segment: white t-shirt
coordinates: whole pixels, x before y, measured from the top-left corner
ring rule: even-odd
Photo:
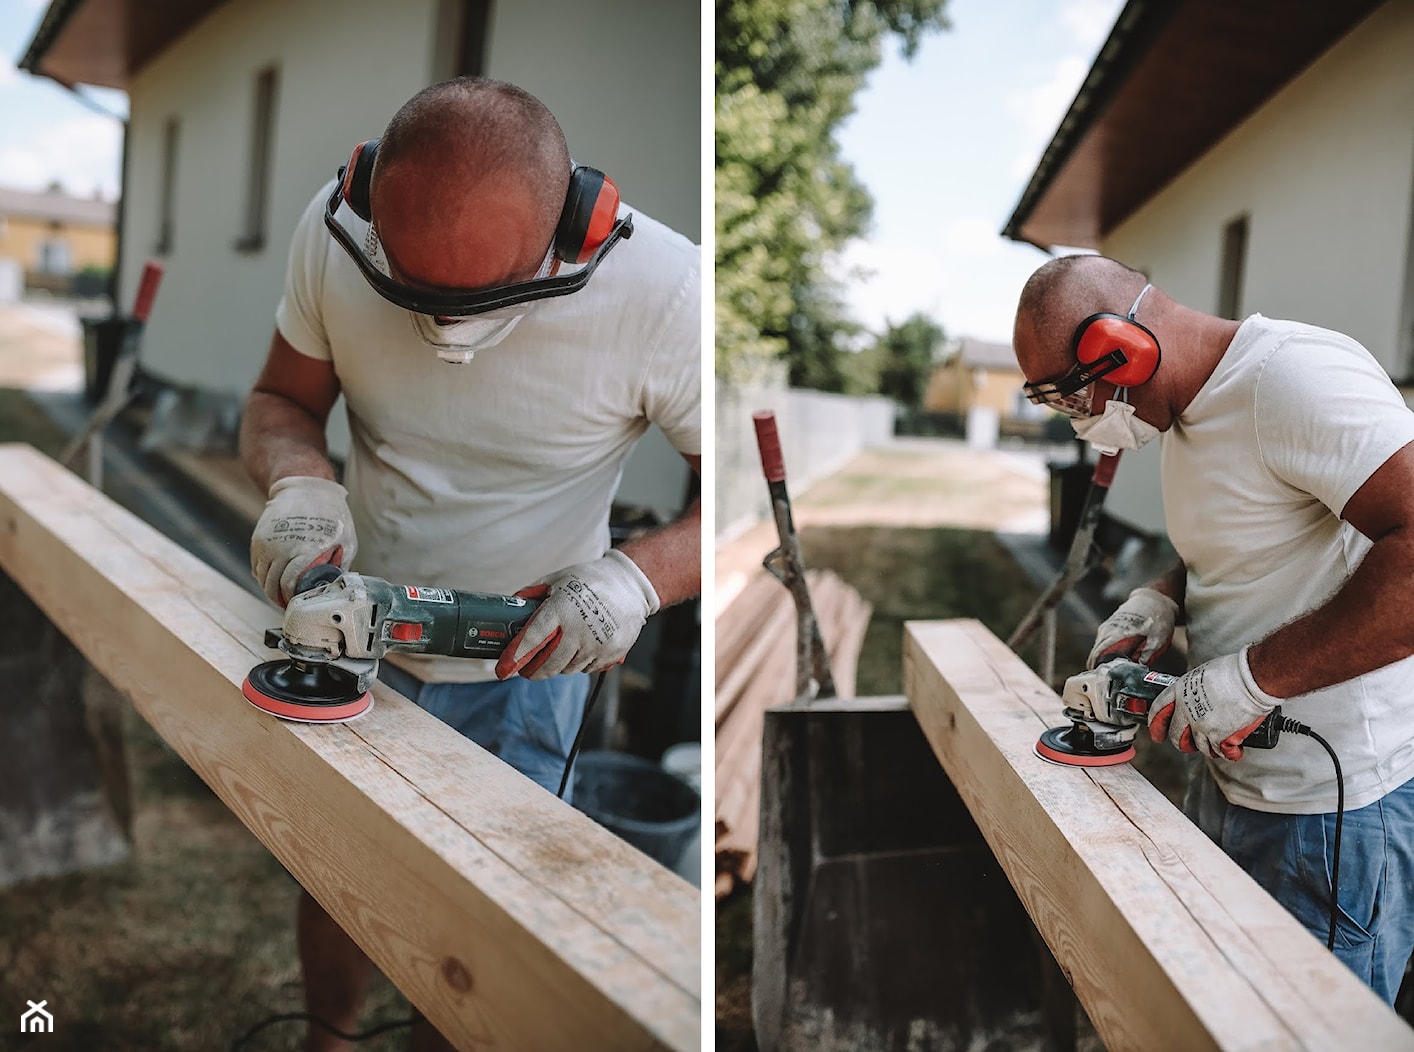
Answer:
[[[1161,442],[1163,494],[1169,535],[1185,565],[1190,666],[1234,652],[1322,605],[1345,584],[1372,544],[1339,516],[1347,501],[1390,456],[1414,439],[1414,417],[1381,367],[1359,343],[1334,331],[1253,315],[1242,324],[1211,377]],[[1331,743],[1343,767],[1347,810],[1373,802],[1414,776],[1414,657],[1340,684],[1281,702],[1284,714],[1305,723]],[[1215,779],[1229,802],[1257,810],[1285,813],[1329,813],[1337,809],[1335,771],[1323,748],[1307,737],[1284,733],[1274,750],[1247,749],[1241,761],[1209,760]]]
[[[653,422],[684,455],[701,454],[700,250],[687,239],[642,213],[634,213],[634,234],[611,249],[583,290],[538,302],[500,344],[478,351],[470,364],[445,363],[415,334],[408,312],[380,298],[325,229],[322,213],[332,182],[313,198],[294,231],[286,282],[275,320],[281,334],[299,353],[333,363],[346,400],[352,444],[345,477],[359,546],[353,569],[400,583],[508,594],[562,568],[599,557],[609,548],[608,514],[628,453]],[[399,662],[432,681],[486,679],[493,662],[399,655]],[[361,242],[368,228],[344,206],[338,216]]]

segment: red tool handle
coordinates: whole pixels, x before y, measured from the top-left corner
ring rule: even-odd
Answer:
[[[786,477],[784,462],[774,412],[770,410],[761,410],[753,413],[753,418],[764,474],[768,483],[784,482]]]
[[[141,278],[132,314],[134,320],[145,323],[150,313],[157,290],[164,272],[162,265],[154,261],[148,261],[145,265]]]
[[[1105,489],[1109,488],[1113,480],[1122,453],[1117,452],[1112,454],[1105,454],[1100,456],[1096,464],[1092,477],[1092,482],[1095,486]]]

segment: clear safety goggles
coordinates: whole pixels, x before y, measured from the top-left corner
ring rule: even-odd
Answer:
[[[1072,418],[1084,418],[1092,415],[1094,382],[1124,365],[1127,360],[1122,351],[1117,350],[1093,362],[1085,364],[1077,363],[1064,374],[1044,380],[1024,385],[1023,390],[1031,403],[1044,405]]]
[[[442,318],[461,318],[577,292],[585,286],[601,261],[620,240],[630,237],[633,231],[632,214],[619,217],[602,243],[584,264],[566,273],[551,275],[555,257],[552,243],[536,276],[528,280],[478,289],[435,290],[406,284],[393,277],[372,223],[362,243],[337,218],[341,208],[348,208],[341,194],[342,170],[326,203],[324,217],[326,227],[376,292],[391,303],[411,312]]]

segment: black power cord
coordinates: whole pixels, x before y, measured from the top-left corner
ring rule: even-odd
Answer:
[[[270,1016],[262,1020],[231,1045],[231,1052],[237,1052],[262,1030],[279,1023],[298,1021],[305,1021],[318,1026],[342,1040],[358,1043],[384,1033],[411,1026],[424,1019],[420,1013],[406,1019],[379,1024],[363,1032],[356,1034],[344,1033],[317,1016],[302,1012],[294,1012]]]
[[[1337,926],[1339,873],[1344,804],[1344,791],[1342,770],[1336,752],[1325,739],[1309,727],[1287,716],[1280,724],[1281,730],[1310,737],[1325,749],[1333,762],[1337,784],[1337,807],[1333,849],[1331,881],[1331,897],[1329,911],[1328,950],[1334,951]]]
[[[556,794],[559,798],[563,799],[565,789],[568,783],[573,763],[580,749],[593,707],[598,697],[608,670],[599,671],[589,694],[577,732],[568,755],[560,784]]]

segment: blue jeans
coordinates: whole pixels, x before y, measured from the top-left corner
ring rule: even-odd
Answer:
[[[378,678],[422,708],[553,793],[560,785],[567,758],[584,712],[590,677],[583,673],[533,680],[515,677],[502,681],[459,683],[425,683],[389,662],[381,662]],[[564,799],[568,802],[572,795],[572,780],[566,784]]]
[[[1414,948],[1414,783],[1414,779],[1369,806],[1344,813],[1334,954],[1386,1001],[1393,1004]],[[1193,774],[1184,809],[1246,872],[1324,944],[1328,941],[1335,814],[1295,815],[1261,812],[1225,802],[1204,765]]]

